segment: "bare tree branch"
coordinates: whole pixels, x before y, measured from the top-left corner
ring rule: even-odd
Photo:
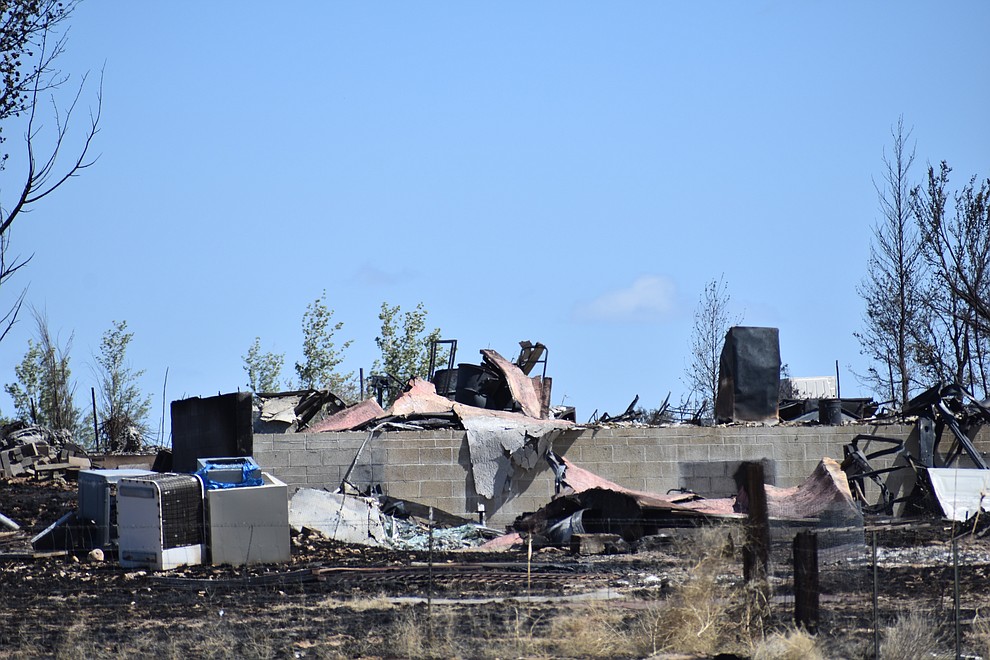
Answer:
[[[861,351],[875,366],[857,377],[868,384],[879,395],[902,403],[907,401],[916,382],[919,369],[916,363],[915,332],[922,320],[926,297],[924,287],[927,281],[922,242],[911,214],[909,172],[915,158],[915,149],[907,144],[911,131],[904,128],[903,116],[891,130],[893,142],[890,154],[885,149],[882,158],[884,169],[881,183],[874,182],[881,217],[874,225],[867,276],[857,290],[866,305],[863,331],[854,333],[860,343]]]
[[[90,154],[94,138],[98,132],[102,109],[102,71],[95,109],[90,110],[89,124],[70,159],[62,157],[68,147],[73,118],[87,84],[88,75],[84,75],[72,100],[63,112],[55,98],[50,98],[55,126],[48,147],[41,147],[46,133],[39,119],[39,104],[42,95],[60,88],[70,79],[56,68],[55,62],[65,51],[66,33],[56,33],[75,8],[77,1],[42,0],[17,0],[0,4],[0,80],[4,85],[0,97],[0,173],[6,173],[9,154],[2,149],[6,139],[2,130],[26,113],[24,171],[19,174],[15,194],[11,203],[5,204],[0,196],[0,289],[9,285],[11,277],[32,259],[10,258],[11,232],[16,220],[33,205],[46,197],[96,161]],[[22,291],[0,320],[0,342],[5,337],[17,319],[26,291]]]
[[[949,175],[951,169],[943,160],[937,170],[929,165],[926,186],[915,186],[911,194],[912,209],[925,243],[925,257],[935,274],[935,283],[943,292],[948,303],[943,303],[940,311],[951,316],[953,327],[958,330],[958,343],[955,347],[956,373],[960,382],[975,390],[979,386],[986,393],[990,387],[990,179],[980,181],[974,176],[962,189],[953,195],[954,210],[949,208]]]
[[[699,417],[711,417],[714,413],[714,406],[718,389],[719,367],[722,348],[726,334],[732,325],[738,325],[742,320],[741,315],[731,322],[728,308],[730,299],[724,276],[720,276],[718,280],[712,280],[706,284],[695,311],[691,339],[691,362],[685,373],[685,381],[689,388],[688,403],[696,396],[701,398]]]

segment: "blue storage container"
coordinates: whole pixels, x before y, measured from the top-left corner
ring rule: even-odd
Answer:
[[[218,457],[214,458],[197,458],[198,469],[196,475],[200,477],[206,489],[211,490],[252,486],[260,486],[264,483],[260,467],[252,457]]]

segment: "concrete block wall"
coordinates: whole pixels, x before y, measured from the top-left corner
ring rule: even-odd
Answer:
[[[623,486],[634,489],[662,493],[685,486],[708,496],[730,495],[732,475],[740,461],[763,461],[769,482],[782,487],[795,486],[805,479],[825,455],[841,461],[842,447],[858,434],[872,434],[905,439],[914,425],[778,426],[738,426],[714,427],[602,428],[567,431],[554,442],[554,451],[582,467]],[[529,473],[513,472],[508,492],[486,501],[474,490],[466,438],[464,431],[439,430],[433,431],[381,433],[365,445],[348,481],[363,489],[377,484],[388,495],[434,506],[454,514],[475,518],[478,504],[485,504],[490,525],[502,528],[521,514],[547,504],[554,492],[553,475],[543,463]],[[308,434],[258,434],[254,436],[254,458],[264,468],[291,486],[334,490],[339,485],[368,434],[364,432]],[[976,445],[984,452],[990,447],[987,433],[982,433]]]

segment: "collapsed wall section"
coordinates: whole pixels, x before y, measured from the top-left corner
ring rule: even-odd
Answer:
[[[260,466],[291,486],[335,490],[350,468],[349,482],[362,491],[379,485],[384,494],[437,507],[450,513],[475,518],[480,504],[485,506],[488,523],[502,528],[524,512],[533,511],[546,504],[554,494],[554,476],[542,459],[532,470],[512,469],[506,490],[489,499],[480,496],[474,486],[468,441],[465,431],[438,430],[410,432],[384,432],[369,440],[367,432],[300,434],[255,434],[254,455]],[[787,487],[799,485],[825,456],[842,461],[842,447],[860,432],[907,439],[913,429],[913,425],[848,425],[844,426],[750,426],[574,429],[565,431],[553,440],[553,451],[584,468],[628,488],[661,493],[684,486],[706,496],[723,496],[740,461],[762,461],[773,485]],[[986,443],[979,443],[980,450],[987,450]]]

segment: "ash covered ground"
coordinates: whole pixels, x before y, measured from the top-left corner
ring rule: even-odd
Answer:
[[[75,507],[76,485],[58,480],[43,482],[15,478],[0,480],[0,512],[20,524],[22,531],[0,531],[0,658],[53,657],[111,657],[153,654],[164,657],[645,657],[661,651],[686,651],[694,657],[712,657],[716,650],[730,650],[745,656],[746,644],[704,652],[665,648],[643,622],[645,615],[677,601],[679,589],[714,556],[721,558],[712,574],[716,601],[743,588],[738,548],[719,537],[686,533],[645,539],[629,554],[578,556],[552,547],[535,551],[530,561],[526,548],[497,552],[435,552],[402,552],[340,544],[313,534],[293,534],[291,563],[244,567],[196,566],[158,573],[121,568],[111,557],[93,562],[86,554],[28,558],[29,538]],[[907,611],[925,611],[938,629],[940,649],[950,654],[953,640],[953,570],[950,537],[955,530],[943,524],[881,526],[878,535],[879,626],[888,626]],[[873,652],[872,554],[869,543],[821,551],[822,617],[818,636],[826,657],[871,657]],[[990,579],[990,543],[973,533],[959,541],[960,608],[963,640],[975,654],[980,643],[971,622],[980,617]],[[772,579],[768,602],[758,613],[760,635],[788,627],[794,610],[786,569]],[[738,610],[714,610],[737,625]],[[719,548],[704,548],[718,538]]]

